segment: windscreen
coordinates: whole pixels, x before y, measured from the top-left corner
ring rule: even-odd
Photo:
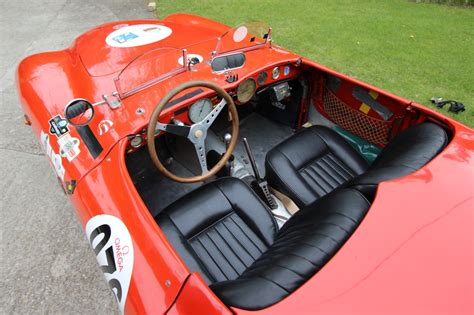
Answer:
[[[117,91],[122,99],[173,76],[186,71],[191,68],[194,64],[209,60],[216,56],[234,51],[246,51],[260,48],[265,46],[270,39],[270,29],[267,24],[256,21],[241,24],[227,31],[218,37],[209,39],[186,47],[163,47],[152,49],[134,58],[114,79]],[[187,62],[182,62],[185,55]]]
[[[270,38],[270,27],[265,23],[258,21],[251,21],[239,25],[223,33],[217,40],[215,51],[216,55],[234,51],[243,51],[255,49],[264,46]]]
[[[163,47],[161,48],[153,49],[137,57],[124,68],[115,79],[116,88],[122,98],[132,95],[141,90],[159,82],[169,77],[185,71],[182,61],[183,59],[183,50],[181,49],[168,47]]]

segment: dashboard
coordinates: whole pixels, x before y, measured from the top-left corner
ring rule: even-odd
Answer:
[[[228,91],[231,96],[233,96],[236,105],[244,104],[250,101],[258,91],[263,89],[270,85],[273,89],[277,99],[280,100],[290,95],[290,89],[286,81],[296,77],[299,73],[299,70],[293,65],[287,64],[285,65],[278,65],[261,71],[243,80],[234,90]],[[212,99],[206,98],[197,101],[189,106],[188,111],[189,120],[193,123],[199,122],[210,113],[213,107]],[[231,69],[225,74],[227,82],[229,77],[235,77],[238,73],[234,74],[234,70]],[[281,81],[281,85],[277,83]]]
[[[254,73],[244,79],[234,88],[227,91],[234,100],[236,106],[244,105],[253,99],[255,95],[266,92],[270,90],[276,99],[275,106],[278,107],[279,101],[290,96],[290,87],[288,82],[298,77],[301,73],[300,67],[294,63],[283,63],[285,64],[273,65]],[[217,97],[204,97],[184,106],[177,106],[186,102],[186,100],[191,99],[204,92],[202,89],[196,89],[185,94],[169,102],[165,108],[175,107],[177,108],[171,115],[173,121],[188,124],[193,124],[202,121],[212,110],[214,106],[218,101]],[[218,73],[228,83],[238,80],[239,70],[242,66],[223,70]],[[145,138],[145,132],[138,134],[130,140],[129,152],[137,149],[146,143]]]

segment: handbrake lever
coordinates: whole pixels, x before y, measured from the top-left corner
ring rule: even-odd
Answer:
[[[251,151],[249,144],[246,138],[243,138],[244,146],[249,159],[259,188],[260,188],[261,192],[265,199],[266,204],[271,208],[269,209],[274,209],[278,208],[278,206],[272,195],[270,194],[267,181],[265,179],[261,178],[252,152]]]

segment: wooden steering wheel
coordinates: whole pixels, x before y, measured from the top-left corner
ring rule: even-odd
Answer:
[[[147,141],[149,154],[153,162],[160,172],[169,178],[177,182],[188,183],[203,181],[214,175],[222,169],[230,157],[236,145],[239,131],[239,121],[237,111],[234,103],[231,97],[225,90],[215,83],[208,81],[197,80],[185,82],[172,90],[158,103],[151,116],[147,131]],[[190,126],[186,125],[166,124],[158,122],[159,117],[166,104],[175,96],[179,93],[185,90],[194,87],[203,87],[208,88],[216,92],[222,99],[203,120]],[[194,145],[201,169],[201,175],[189,177],[184,177],[178,176],[170,172],[160,161],[157,154],[155,144],[155,136],[158,131],[163,131],[189,139]],[[207,136],[207,131],[225,106],[226,104],[230,115],[232,126],[232,135],[231,140],[225,153],[217,164],[208,171],[205,146],[205,140]]]

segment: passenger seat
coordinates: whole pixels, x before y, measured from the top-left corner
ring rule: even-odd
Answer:
[[[314,126],[304,130],[281,143],[268,152],[266,159],[266,168],[267,180],[270,186],[287,195],[300,207],[306,206],[339,187],[350,187],[361,191],[369,200],[373,200],[377,186],[380,182],[401,177],[418,170],[443,150],[448,143],[448,135],[442,127],[432,123],[423,123],[409,128],[392,139],[370,166],[361,155],[333,130],[322,126]]]
[[[265,163],[267,180],[270,186],[288,196],[301,208],[310,204],[367,170],[368,164],[366,160],[337,133],[329,128],[322,126],[313,126],[302,131],[287,139],[270,150],[267,154]]]

